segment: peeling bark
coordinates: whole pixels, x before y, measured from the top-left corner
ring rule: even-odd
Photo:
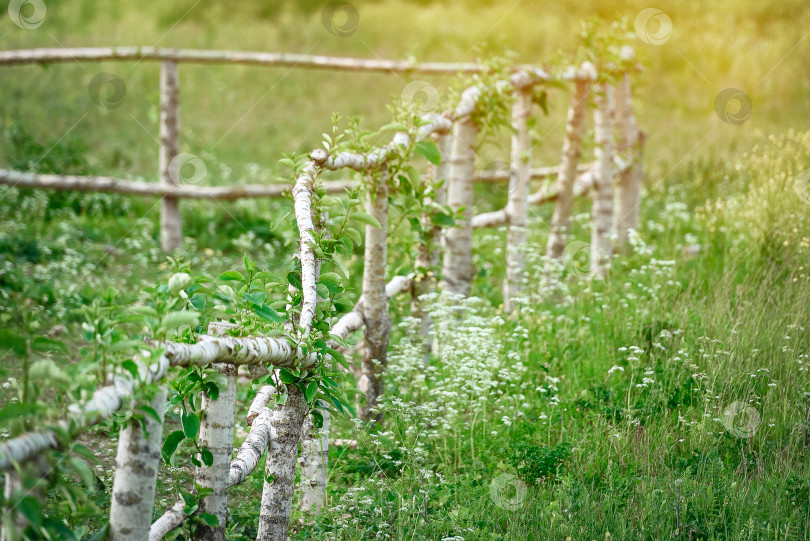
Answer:
[[[591,276],[598,278],[604,278],[608,273],[612,251],[611,236],[611,230],[613,214],[613,164],[614,144],[612,124],[612,113],[614,105],[614,89],[611,84],[602,82],[598,86],[594,97],[596,108],[594,119],[596,147],[597,174],[593,194],[591,249]]]
[[[300,462],[301,470],[301,481],[302,491],[301,510],[307,513],[313,512],[316,514],[327,505],[327,494],[326,490],[328,466],[328,457],[330,422],[330,413],[326,410],[319,410],[323,416],[323,426],[320,430],[314,426],[311,415],[306,417],[302,433]]]
[[[504,282],[503,300],[506,313],[512,312],[515,307],[513,299],[522,294],[525,268],[523,252],[526,240],[526,229],[528,217],[528,205],[531,157],[531,150],[527,122],[531,114],[531,85],[519,87],[514,91],[515,102],[512,111],[512,127],[514,131],[511,140],[511,160],[508,202],[506,208],[508,219],[508,227],[506,243],[506,274]]]
[[[303,395],[296,385],[287,385],[288,398],[286,404],[277,406],[271,422],[273,433],[269,446],[266,463],[265,480],[262,496],[257,541],[286,541],[291,504],[294,491],[296,458],[303,422],[308,408]]]
[[[220,389],[218,399],[212,400],[207,394],[202,396],[202,415],[199,436],[200,445],[209,449],[213,455],[213,462],[211,466],[197,467],[195,473],[195,483],[205,488],[211,488],[215,491],[200,502],[200,511],[214,514],[219,520],[219,526],[198,525],[197,539],[207,541],[224,541],[227,516],[227,493],[233,444],[234,413],[236,394],[236,366],[228,364],[219,364],[214,367],[227,377],[226,389]]]
[[[366,398],[360,413],[360,417],[367,420],[372,418],[371,409],[376,406],[378,398],[383,393],[383,380],[381,376],[386,366],[390,324],[385,278],[387,261],[388,205],[387,170],[382,170],[379,178],[374,180],[373,187],[366,196],[366,212],[375,218],[381,224],[380,229],[371,225],[366,225],[363,282],[362,281],[363,313],[366,333],[363,345],[362,375],[368,378],[369,384],[365,394]]]
[[[172,177],[170,170],[171,161],[179,154],[179,83],[177,61],[168,60],[161,63],[160,82],[160,136],[159,159],[159,178],[162,185],[168,187],[176,186],[177,182]],[[179,208],[179,199],[171,196],[164,196],[161,205],[161,246],[164,252],[171,252],[181,247],[183,239],[182,226],[182,219]]]
[[[480,93],[479,88],[473,87],[464,92],[463,105],[457,112],[465,112],[467,116],[458,117],[454,128],[452,157],[450,165],[447,202],[454,211],[464,208],[463,217],[454,227],[447,230],[444,240],[444,255],[442,273],[442,288],[456,294],[469,295],[473,273],[472,256],[471,257],[472,237],[473,183],[476,139],[479,129],[469,116],[474,108]]]
[[[112,541],[142,541],[148,537],[152,517],[162,441],[163,421],[167,393],[165,388],[161,387],[152,399],[149,405],[160,416],[160,422],[148,415],[144,416],[143,421],[137,422],[130,420],[126,428],[120,432],[110,511],[109,536]],[[144,428],[149,437],[144,437]],[[141,422],[145,422],[145,427],[141,426]]]
[[[629,76],[625,74],[619,82],[616,89],[615,110],[615,121],[619,139],[617,153],[630,163],[629,168],[618,175],[614,204],[613,227],[615,234],[615,240],[614,247],[618,250],[623,249],[627,243],[629,229],[638,229],[640,193],[643,175],[640,159],[641,143],[633,107]]]
[[[577,175],[577,169],[581,155],[582,141],[585,125],[585,116],[588,104],[589,83],[581,82],[574,85],[568,113],[566,132],[562,152],[560,171],[555,187],[557,192],[557,198],[551,221],[546,253],[549,260],[561,258],[568,240],[574,196],[574,186]]]

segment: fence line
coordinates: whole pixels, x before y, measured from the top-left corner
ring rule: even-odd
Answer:
[[[313,150],[291,189],[298,232],[302,298],[300,315],[292,314],[282,337],[236,337],[223,335],[228,324],[213,326],[193,344],[168,342],[150,344],[162,351],[152,365],[148,356],[136,360],[137,376],[126,371],[109,377],[111,383],[97,390],[88,402],[70,406],[70,419],[59,423],[59,429],[70,436],[112,415],[142,386],[160,382],[172,366],[211,366],[225,373],[227,385],[216,400],[205,396],[201,435],[213,457],[209,464],[196,467],[195,482],[214,491],[202,499],[199,507],[217,518],[217,523],[199,527],[196,539],[224,539],[227,516],[227,489],[244,481],[256,467],[263,453],[267,453],[258,535],[260,541],[285,541],[293,495],[298,443],[305,434],[304,421],[309,410],[301,390],[294,384],[260,389],[249,408],[250,433],[231,461],[236,366],[255,365],[307,370],[315,367],[319,357],[299,347],[312,331],[318,300],[317,291],[320,263],[315,254],[315,239],[324,220],[313,211],[313,195],[324,170],[354,169],[367,176],[366,212],[382,226],[366,225],[362,292],[354,308],[333,325],[329,334],[334,341],[344,339],[352,332],[365,326],[361,387],[366,393],[363,416],[371,419],[382,388],[390,328],[388,299],[404,290],[429,294],[436,285],[428,276],[440,259],[437,242],[442,232],[435,228],[417,247],[419,265],[413,274],[386,282],[389,169],[393,160],[412,158],[403,154],[415,142],[437,137],[442,165],[433,168],[429,181],[437,185],[447,184],[446,204],[464,217],[443,235],[442,289],[468,295],[473,275],[472,228],[501,224],[508,225],[507,266],[511,266],[505,285],[505,306],[512,311],[525,268],[522,259],[516,256],[525,240],[528,205],[556,199],[557,242],[567,243],[572,197],[595,190],[592,245],[599,256],[597,276],[603,276],[609,267],[609,238],[615,218],[612,204],[614,175],[640,171],[640,138],[632,114],[629,84],[622,80],[621,103],[614,120],[611,99],[613,85],[598,78],[595,68],[588,66],[570,71],[563,79],[575,82],[566,138],[558,183],[529,195],[528,127],[531,88],[550,79],[538,69],[514,70],[508,82],[517,94],[514,110],[509,204],[498,212],[472,216],[476,138],[480,128],[475,121],[484,88],[472,87],[465,90],[458,106],[449,113],[425,115],[423,124],[412,133],[397,133],[391,143],[364,154]],[[94,191],[90,186],[117,187],[138,185],[140,191],[126,193],[163,196],[162,240],[165,249],[173,249],[179,227],[179,215],[170,206],[186,194],[212,188],[187,189],[172,182],[170,167],[179,131],[177,61],[213,62],[235,53],[229,61],[283,66],[291,57],[261,53],[196,52],[149,49],[78,49],[86,60],[149,58],[162,61],[160,181],[153,192],[145,192],[147,183],[120,182],[106,177],[67,177],[0,172],[0,179],[15,179],[30,186],[42,181],[65,190],[70,183]],[[151,521],[159,459],[141,428],[132,423],[120,436],[113,492],[116,503],[110,508],[110,535],[113,540],[143,541]],[[0,445],[0,472],[60,444],[54,431],[41,430],[20,435]],[[593,83],[597,84],[595,123],[598,143],[596,164],[578,165],[582,130],[582,105]],[[310,452],[301,458],[309,479],[303,487],[308,502],[324,498],[327,462],[323,452]],[[183,500],[172,505],[148,530],[149,540],[157,541],[187,519]],[[0,64],[54,60],[54,50],[0,52]],[[309,56],[309,66],[374,71],[382,68],[373,61],[342,59],[338,67]],[[638,202],[639,176],[617,187],[616,197]],[[166,394],[160,387],[148,402],[156,412],[165,409]],[[429,321],[424,311],[418,312],[428,352]],[[620,156],[613,150],[614,124],[621,129]],[[286,403],[269,407],[272,394],[286,391]],[[615,227],[633,228],[632,218],[617,221]],[[58,50],[58,60],[74,59],[66,51]],[[500,180],[499,174],[482,175],[487,181]],[[315,436],[328,442],[328,431]],[[440,191],[435,196],[439,203],[446,195]],[[127,488],[139,487],[137,495]]]

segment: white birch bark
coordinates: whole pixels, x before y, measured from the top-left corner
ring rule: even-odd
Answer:
[[[112,541],[142,541],[148,537],[152,517],[162,441],[163,422],[167,393],[165,388],[161,386],[148,405],[160,416],[160,422],[148,415],[142,419],[146,426],[141,426],[141,422],[129,421],[127,427],[120,432],[110,511],[109,536]]]
[[[430,213],[423,213],[421,219],[423,228],[429,232],[426,242],[420,243],[415,264],[415,274],[413,280],[413,296],[411,304],[411,315],[420,320],[420,335],[423,339],[423,352],[425,363],[429,360],[432,344],[431,320],[427,311],[423,309],[423,301],[419,299],[424,295],[435,291],[436,283],[436,274],[439,269],[440,259],[441,227],[433,225]],[[449,168],[451,145],[452,141],[449,133],[444,132],[437,134],[436,140],[441,158],[440,166],[431,165],[430,174],[430,180],[434,186],[434,195],[435,201],[426,200],[424,205],[428,206],[433,202],[442,206],[446,204],[447,196],[447,181],[449,177]]]
[[[454,211],[464,208],[463,217],[454,227],[447,230],[444,240],[444,255],[442,271],[442,288],[453,293],[464,295],[469,295],[473,273],[472,257],[471,253],[472,239],[473,182],[476,138],[479,130],[469,115],[473,110],[481,91],[474,87],[465,91],[462,100],[464,107],[458,108],[467,114],[457,118],[454,129],[452,158],[450,165],[447,202]]]
[[[211,488],[215,491],[201,500],[200,511],[214,514],[219,520],[219,526],[198,525],[197,539],[208,541],[224,541],[227,516],[227,497],[233,441],[234,413],[236,394],[236,366],[228,364],[219,364],[214,367],[226,377],[228,383],[224,389],[220,388],[217,400],[212,400],[207,394],[202,397],[202,412],[199,439],[200,445],[209,449],[213,455],[213,462],[211,466],[197,467],[195,473],[195,483],[205,488]]]
[[[177,61],[168,60],[161,63],[160,82],[160,136],[159,159],[159,178],[162,185],[167,187],[176,186],[176,179],[172,178],[170,163],[179,153],[179,83]],[[183,239],[182,228],[182,219],[179,208],[179,199],[172,196],[164,196],[161,205],[161,246],[164,251],[171,252],[181,247]]]
[[[327,505],[327,494],[326,490],[328,466],[328,459],[330,420],[330,413],[326,410],[319,410],[323,416],[323,425],[320,430],[314,426],[311,414],[306,418],[302,433],[300,462],[301,470],[301,481],[302,491],[301,510],[307,513],[317,513]]]
[[[383,392],[382,374],[386,365],[390,325],[386,287],[387,242],[388,228],[388,206],[387,171],[385,167],[372,182],[372,187],[366,195],[366,212],[378,220],[381,228],[366,224],[363,282],[362,281],[363,313],[366,331],[363,347],[362,375],[368,380],[366,399],[360,413],[361,419],[372,419],[371,409],[376,406],[378,398]]]
[[[264,385],[259,389],[250,406],[246,418],[246,422],[248,426],[252,425],[255,418],[265,410],[267,405],[270,400],[276,393],[275,387],[270,385]]]
[[[557,260],[561,258],[568,240],[574,196],[574,186],[577,175],[577,169],[581,155],[582,141],[585,125],[585,118],[588,105],[589,82],[578,82],[574,84],[569,107],[566,130],[558,178],[555,186],[557,190],[557,198],[551,221],[546,253],[549,260]],[[583,64],[583,71],[589,66]]]
[[[531,157],[531,149],[527,123],[531,113],[531,81],[526,73],[518,73],[512,77],[515,87],[514,96],[515,100],[512,111],[512,127],[514,131],[511,140],[511,161],[508,199],[506,210],[508,221],[506,256],[506,274],[504,282],[503,298],[505,313],[510,313],[515,309],[514,298],[522,295],[525,265],[523,252],[526,240],[526,227],[528,219],[528,205]]]
[[[639,202],[643,174],[640,161],[640,143],[639,133],[633,107],[629,75],[624,73],[616,88],[615,111],[615,119],[619,142],[617,152],[625,160],[630,161],[630,167],[618,175],[614,204],[613,227],[615,234],[615,248],[619,250],[623,249],[627,243],[629,229],[638,229],[639,215]]]
[[[272,436],[272,426],[274,411],[264,406],[254,419],[247,437],[240,447],[235,458],[230,464],[228,486],[231,487],[242,483],[254,471]]]
[[[596,108],[594,115],[594,120],[596,147],[597,174],[593,194],[591,248],[591,276],[598,278],[604,278],[608,273],[612,251],[612,242],[611,235],[613,212],[613,170],[614,136],[612,126],[612,121],[614,102],[614,89],[611,84],[603,82],[597,85],[594,97]]]
[[[302,427],[307,408],[303,395],[296,385],[286,385],[288,397],[284,405],[277,406],[271,422],[273,433],[269,445],[265,473],[265,481],[263,489],[257,541],[286,541],[291,504],[295,486],[295,469],[298,446]]]

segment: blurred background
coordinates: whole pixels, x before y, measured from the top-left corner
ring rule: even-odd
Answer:
[[[323,22],[324,0],[280,1],[169,0],[161,2],[96,2],[89,0],[45,0],[46,14],[38,28],[23,29],[4,14],[0,23],[0,49],[131,45],[283,52],[426,61],[467,62],[513,51],[521,62],[542,64],[574,53],[581,42],[582,22],[599,17],[604,22],[624,21],[632,32],[635,18],[645,8],[655,7],[671,18],[672,30],[665,42],[655,46],[636,39],[633,44],[644,70],[635,81],[637,115],[641,128],[648,132],[647,157],[650,182],[664,181],[672,169],[701,156],[731,158],[767,134],[808,126],[810,81],[810,10],[806,0],[738,0],[650,2],[594,0],[561,1],[423,0],[350,1],[358,19],[351,32],[335,36]],[[412,78],[393,74],[360,74],[301,69],[182,64],[181,69],[181,150],[202,156],[208,168],[207,185],[273,181],[281,169],[276,166],[282,152],[305,152],[320,144],[321,133],[330,130],[332,113],[363,116],[366,128],[376,129],[391,119],[386,105],[396,101]],[[158,62],[90,62],[78,61],[48,66],[0,67],[0,123],[4,129],[0,165],[24,169],[40,149],[56,148],[36,167],[41,171],[89,173],[155,180],[157,166]],[[542,142],[535,153],[535,165],[555,164],[559,156],[568,97],[565,92],[552,90],[548,116],[540,116],[536,128]],[[723,122],[715,112],[715,97],[726,88],[738,88],[750,97],[753,107],[749,120],[739,125]],[[105,71],[121,78],[127,87],[123,102],[115,109],[100,108],[89,98],[88,87],[93,77]],[[454,78],[417,76],[444,93]],[[506,160],[509,148],[484,148],[482,167],[497,154]],[[351,10],[339,10],[332,24],[343,25]],[[21,7],[23,15],[35,8],[29,3]]]

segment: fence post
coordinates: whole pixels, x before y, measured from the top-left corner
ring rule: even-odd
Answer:
[[[160,82],[160,117],[159,182],[164,187],[174,187],[179,176],[179,167],[172,171],[172,161],[177,155],[179,151],[179,83],[177,62],[173,60],[166,60],[161,63]],[[182,225],[182,218],[180,214],[178,198],[164,195],[161,202],[160,225],[161,246],[163,251],[171,252],[181,247],[183,242]]]
[[[598,83],[595,95],[596,110],[594,114],[594,127],[596,143],[596,152],[597,170],[593,193],[591,249],[590,259],[591,263],[591,276],[598,278],[604,278],[608,272],[612,250],[611,241],[611,234],[613,214],[613,170],[614,136],[612,125],[612,113],[614,105],[614,86],[606,82]]]
[[[448,229],[445,236],[444,253],[442,272],[442,288],[450,292],[462,295],[469,295],[473,273],[471,249],[472,243],[472,217],[474,198],[473,186],[476,139],[479,129],[468,114],[456,121],[454,126],[452,158],[450,166],[447,202],[454,211],[464,208],[463,218],[457,222],[455,227]]]
[[[527,224],[531,158],[531,147],[529,138],[527,121],[531,114],[532,81],[525,72],[518,72],[512,78],[512,82],[515,87],[514,94],[515,100],[512,111],[512,127],[514,132],[511,138],[511,162],[506,212],[508,227],[506,253],[506,274],[504,282],[503,298],[505,312],[510,313],[515,309],[514,298],[522,293],[525,268],[523,251],[526,241],[526,228]]]
[[[158,414],[160,422],[149,415],[145,415],[141,421],[130,420],[125,428],[120,433],[117,453],[110,512],[109,537],[111,541],[143,541],[149,538],[153,512],[157,477],[162,442],[163,422],[167,393],[165,387],[160,387],[148,405]],[[141,426],[142,421],[146,426]]]
[[[430,214],[426,213],[422,217],[422,226],[428,233],[427,241],[419,245],[415,266],[413,293],[411,305],[411,315],[420,320],[420,335],[424,341],[424,361],[428,362],[432,346],[431,325],[430,318],[419,298],[423,295],[435,291],[436,277],[440,261],[441,226],[433,225]],[[434,186],[433,201],[439,205],[445,205],[447,200],[447,182],[448,178],[451,140],[450,134],[446,132],[436,133],[436,140],[442,163],[438,166],[431,166],[431,180]]]
[[[548,260],[559,260],[562,256],[568,240],[574,196],[573,188],[577,175],[577,170],[581,156],[582,144],[590,84],[587,80],[577,79],[574,83],[567,119],[566,132],[557,182],[558,194],[551,221],[546,253]],[[583,64],[579,74],[583,76],[587,73],[596,72],[592,64]]]
[[[327,483],[329,437],[330,425],[330,415],[328,410],[319,409],[323,416],[323,425],[320,430],[314,426],[311,414],[305,419],[302,433],[300,462],[302,491],[301,510],[306,513],[314,510],[316,514],[327,505],[326,483]]]
[[[214,492],[200,502],[200,511],[214,514],[219,520],[218,526],[199,525],[196,539],[207,541],[224,541],[227,516],[227,494],[229,482],[230,466],[233,447],[233,433],[237,375],[236,365],[224,363],[217,363],[212,366],[225,376],[227,383],[225,388],[220,388],[218,398],[214,401],[205,393],[202,398],[201,421],[199,432],[199,443],[213,454],[212,466],[197,467],[195,471],[195,483],[204,488],[211,488]],[[226,331],[233,324],[227,323],[211,323],[208,330],[211,336],[224,336]]]
[[[364,269],[362,287],[362,296],[364,300],[363,313],[366,329],[363,345],[363,360],[361,380],[366,384],[366,400],[361,409],[360,417],[367,420],[372,418],[371,408],[375,407],[383,389],[382,374],[386,365],[390,326],[387,297],[385,292],[386,280],[388,219],[388,177],[387,166],[383,166],[377,179],[373,179],[366,197],[366,212],[378,220],[381,228],[366,224],[365,236]]]
[[[615,247],[618,251],[624,248],[627,242],[629,229],[638,229],[639,217],[639,203],[641,186],[643,177],[642,167],[640,162],[641,154],[641,140],[633,108],[629,74],[624,73],[616,88],[615,119],[619,140],[618,151],[622,158],[630,161],[630,166],[619,173],[616,188],[613,227],[616,236]]]

